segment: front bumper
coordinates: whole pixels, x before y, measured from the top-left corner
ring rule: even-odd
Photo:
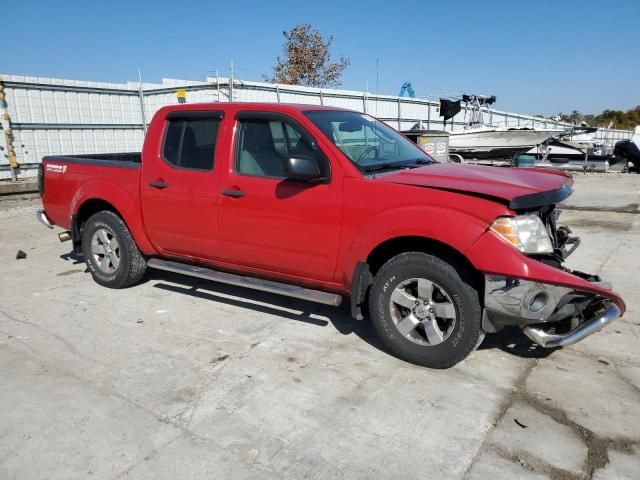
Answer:
[[[574,288],[568,284],[564,286],[501,275],[485,275],[485,284],[483,328],[486,332],[496,332],[506,325],[516,325],[522,327],[523,331],[532,341],[546,348],[562,347],[574,344],[601,329],[622,315],[621,309],[606,295]],[[610,289],[609,285],[599,282],[590,282],[596,290],[604,292]]]
[[[604,300],[602,311],[583,323],[579,324],[576,328],[569,332],[563,334],[549,333],[542,328],[538,328],[531,326],[527,326],[523,331],[531,340],[540,345],[547,348],[552,348],[568,346],[578,342],[598,331],[621,316],[621,310],[614,304]]]

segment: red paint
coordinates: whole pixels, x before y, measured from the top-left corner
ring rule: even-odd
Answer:
[[[565,173],[541,169],[508,169],[447,164],[439,164],[379,175],[375,178],[366,177],[303,115],[303,111],[327,108],[307,105],[225,103],[171,106],[159,109],[150,125],[144,144],[140,170],[69,163],[65,173],[46,172],[43,202],[48,215],[54,223],[68,229],[71,217],[85,201],[96,198],[109,202],[120,212],[143,253],[208,264],[219,268],[258,275],[349,294],[355,264],[365,259],[375,247],[390,239],[407,236],[425,237],[447,244],[462,254],[480,271],[563,285],[611,298],[624,312],[624,301],[616,294],[594,286],[585,280],[522,255],[486,229],[497,216],[515,214],[505,205],[515,197],[556,189],[574,181]],[[331,177],[329,183],[312,185],[283,180],[239,175],[234,172],[235,114],[242,110],[277,112],[292,117],[310,132],[331,164]],[[217,141],[214,170],[210,172],[185,171],[170,167],[160,156],[166,114],[177,110],[216,110],[225,112]],[[220,190],[242,190],[246,195],[239,198],[222,195]],[[162,191],[148,186],[151,181],[165,181],[169,186]]]
[[[552,170],[561,174],[549,174],[549,170],[537,169],[495,168],[491,167],[451,163],[434,165],[417,169],[400,171],[384,176],[384,181],[409,185],[413,185],[469,192],[500,198],[509,201],[518,196],[538,193],[559,188],[564,184],[573,185],[573,178],[564,172]]]

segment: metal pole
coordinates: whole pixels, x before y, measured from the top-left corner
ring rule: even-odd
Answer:
[[[234,78],[234,65],[233,60],[231,60],[230,65],[230,73],[229,94],[229,101],[233,103],[233,98]]]
[[[323,105],[324,105],[323,94],[321,88],[319,92],[320,104]]]
[[[378,105],[379,85],[379,63],[380,63],[379,59],[380,58],[376,59],[376,74],[375,95],[375,115],[373,116],[377,117],[378,115]]]
[[[279,85],[276,85],[276,89],[277,103],[281,103],[281,97],[280,92]]]
[[[141,120],[144,134],[146,135],[147,131],[146,115],[145,111],[144,100],[143,86],[142,82],[141,71],[142,70],[138,69],[139,79],[139,96],[141,115]]]
[[[428,106],[427,125],[427,129],[431,129],[430,123],[431,121],[431,105],[429,102]]]
[[[219,73],[217,69],[215,70],[216,76],[216,83],[217,97],[217,101],[220,102],[220,92],[219,77]]]
[[[2,77],[0,75],[0,122],[4,135],[11,175],[11,181],[17,181],[17,174],[19,169],[19,165],[16,158],[14,143],[14,135],[11,126],[11,120],[7,107],[5,88]]]
[[[398,130],[401,130],[401,100],[399,96],[398,99]]]

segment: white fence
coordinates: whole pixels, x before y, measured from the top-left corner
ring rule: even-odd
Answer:
[[[177,103],[176,89],[185,89],[188,103],[224,101],[267,102],[300,103],[342,107],[369,113],[400,129],[408,129],[421,120],[425,128],[443,129],[438,103],[433,101],[374,94],[356,91],[312,88],[235,80],[231,86],[228,78],[208,78],[206,82],[166,79],[159,84],[129,82],[125,84],[106,83],[9,75],[2,75],[0,83],[4,88],[4,106],[9,117],[3,123],[4,134],[0,143],[0,179],[35,175],[37,166],[44,155],[140,151],[144,136],[144,126],[158,109],[166,105]],[[493,125],[513,127],[565,127],[570,125],[537,117],[495,110],[489,110],[484,119]],[[613,142],[631,137],[631,132],[622,130],[599,130],[595,137]],[[463,129],[465,109],[452,120],[448,121],[445,130]],[[19,169],[10,168],[9,143],[12,143]]]

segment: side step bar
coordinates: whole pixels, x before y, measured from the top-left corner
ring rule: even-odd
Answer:
[[[172,261],[153,258],[147,261],[148,267],[226,284],[253,289],[314,302],[332,306],[339,306],[343,298],[339,295],[311,289],[289,284],[217,271],[209,268]]]

